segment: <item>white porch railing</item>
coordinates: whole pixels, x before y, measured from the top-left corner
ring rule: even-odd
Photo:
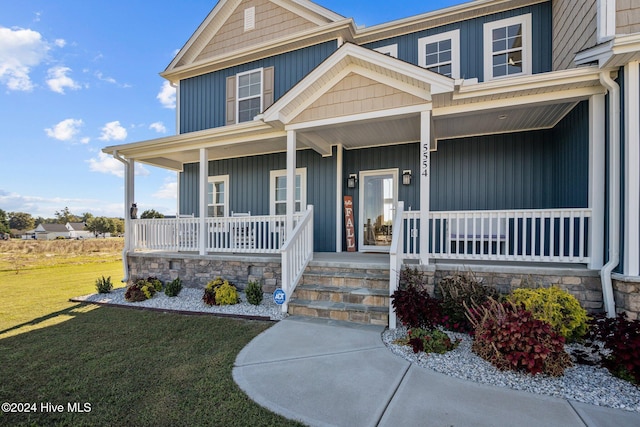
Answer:
[[[402,228],[404,240],[404,258],[418,258],[421,250],[419,246],[420,231],[429,233],[429,257],[439,259],[485,260],[543,262],[572,263],[589,263],[591,259],[588,244],[588,235],[590,227],[591,209],[563,209],[479,211],[430,212],[428,227],[422,227],[419,219],[420,211],[404,211],[404,223]]]
[[[290,238],[285,244],[281,252],[282,260],[281,264],[282,286],[286,296],[285,302],[282,306],[282,312],[287,313],[289,298],[293,293],[307,265],[313,258],[313,237],[314,229],[313,206],[309,205],[306,211],[295,227]]]
[[[393,233],[390,249],[390,281],[389,296],[391,297],[398,288],[400,278],[400,274],[404,259],[403,251],[405,239],[405,231],[404,227],[405,221],[404,208],[404,204],[401,200],[397,205],[396,212],[392,226]],[[396,329],[397,325],[397,317],[394,309],[390,301],[389,308],[389,329]]]
[[[207,252],[252,253],[280,253],[286,239],[286,216],[282,215],[274,216],[254,216],[211,218],[207,218],[205,222],[205,247]],[[186,252],[199,250],[199,240],[201,225],[199,218],[174,218],[170,219],[142,219],[132,220],[135,249],[169,251],[169,252],[182,251]],[[298,221],[302,214],[295,214],[294,221]]]

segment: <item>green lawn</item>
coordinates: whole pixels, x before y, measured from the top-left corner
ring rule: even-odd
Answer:
[[[202,316],[189,316],[69,303],[70,297],[94,292],[94,280],[101,275],[112,275],[116,284],[122,275],[120,262],[101,262],[39,269],[0,272],[0,402],[35,403],[36,413],[0,413],[0,425],[68,425],[189,426],[204,425],[227,426],[278,426],[299,425],[270,412],[251,401],[234,383],[231,372],[237,353],[254,337],[269,327],[271,323]],[[63,405],[63,413],[43,412],[41,404]],[[85,409],[84,403],[90,404],[90,412],[69,413],[68,403]]]

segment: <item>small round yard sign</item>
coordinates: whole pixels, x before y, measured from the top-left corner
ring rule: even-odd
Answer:
[[[273,298],[275,303],[279,305],[285,304],[284,303],[286,299],[286,293],[281,289],[277,289],[274,291]]]

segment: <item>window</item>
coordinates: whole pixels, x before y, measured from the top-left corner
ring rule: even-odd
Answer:
[[[207,197],[208,217],[224,217],[228,216],[229,198],[229,178],[228,174],[223,176],[213,176],[208,179]]]
[[[397,58],[398,56],[398,47],[397,43],[392,45],[383,46],[373,49],[376,51],[392,57]]]
[[[459,29],[422,38],[418,40],[419,52],[419,65],[429,70],[457,80],[460,76],[460,44]]]
[[[286,170],[279,170],[270,172],[270,215],[286,215],[286,195],[287,183]],[[300,212],[306,209],[306,168],[297,168],[296,173],[295,205],[295,212]]]
[[[262,82],[263,70],[259,69],[243,73],[237,75],[237,111],[238,123],[245,122],[253,120],[255,116],[261,113],[262,109]]]
[[[493,79],[518,75],[531,74],[532,70],[531,57],[531,13],[507,19],[484,24],[484,73],[485,81]]]

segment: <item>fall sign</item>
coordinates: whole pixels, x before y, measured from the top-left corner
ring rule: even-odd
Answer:
[[[344,196],[344,205],[345,227],[346,232],[347,252],[355,252],[356,248],[355,237],[354,214],[353,207],[353,203],[352,196]]]

